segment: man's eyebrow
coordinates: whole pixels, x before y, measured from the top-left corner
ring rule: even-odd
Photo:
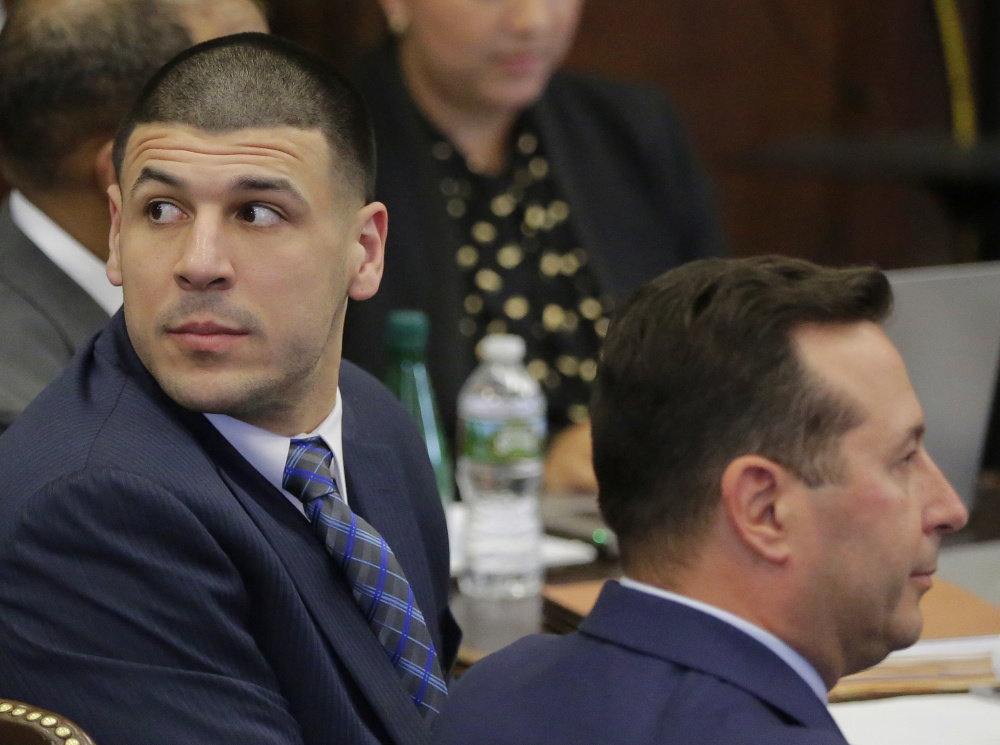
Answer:
[[[241,176],[233,180],[230,184],[230,191],[261,191],[265,192],[272,191],[285,193],[301,203],[307,202],[304,197],[291,181],[285,178],[273,178],[257,176]]]
[[[141,185],[149,181],[153,181],[165,184],[174,187],[180,187],[184,185],[184,180],[176,176],[167,173],[153,167],[148,166],[143,168],[132,187],[130,191],[130,196],[133,197]]]

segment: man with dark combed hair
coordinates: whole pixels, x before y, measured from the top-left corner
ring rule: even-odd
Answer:
[[[915,643],[922,629],[919,600],[931,586],[941,535],[963,527],[967,510],[923,447],[923,415],[899,354],[879,326],[892,304],[888,280],[874,268],[829,269],[786,257],[698,261],[667,272],[642,287],[610,325],[592,399],[594,457],[602,514],[619,537],[625,577],[607,584],[577,633],[563,637],[533,636],[476,664],[455,687],[438,722],[438,741],[444,745],[555,745],[585,742],[725,743],[729,745],[847,745],[826,707],[826,695],[840,677],[876,663],[893,650]]]
[[[110,187],[111,222],[108,278],[123,289],[125,307],[80,353],[64,374],[33,402],[0,440],[0,572],[19,580],[0,584],[0,692],[71,717],[100,743],[266,743],[270,745],[424,745],[447,692],[445,678],[457,651],[459,633],[448,609],[448,538],[434,474],[415,423],[385,387],[340,357],[347,300],[371,297],[381,281],[387,218],[383,204],[370,201],[374,164],[370,128],[361,98],[325,62],[295,45],[264,34],[240,34],[206,42],[175,57],[147,84],[119,130],[114,151],[119,183]]]
[[[0,167],[14,191],[0,210],[0,433],[42,388],[60,373],[72,356],[121,304],[121,292],[108,283],[103,267],[108,255],[107,189],[114,179],[110,155],[112,137],[123,114],[149,77],[166,61],[195,42],[233,31],[267,30],[266,20],[255,0],[18,0],[0,34]]]

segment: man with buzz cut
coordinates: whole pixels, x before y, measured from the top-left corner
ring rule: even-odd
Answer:
[[[474,665],[456,686],[435,726],[440,745],[622,743],[753,745],[846,745],[826,706],[826,693],[841,678],[917,641],[922,628],[919,599],[931,587],[941,535],[963,527],[967,511],[923,446],[924,419],[900,355],[879,326],[892,305],[888,279],[874,268],[828,269],[788,257],[696,261],[668,272],[642,287],[610,325],[592,401],[594,455],[602,514],[620,538],[624,578],[608,583],[576,634],[530,637]]]
[[[170,60],[146,86],[118,131],[113,153],[118,184],[111,186],[110,281],[123,289],[124,307],[0,438],[0,632],[0,694],[67,715],[101,744],[258,743],[270,745],[423,744],[447,694],[446,679],[460,636],[447,607],[448,545],[444,516],[425,448],[409,415],[377,381],[341,359],[341,335],[347,301],[370,297],[380,285],[387,220],[385,206],[372,200],[375,152],[361,97],[321,59],[286,41],[262,34],[239,34],[200,44]]]

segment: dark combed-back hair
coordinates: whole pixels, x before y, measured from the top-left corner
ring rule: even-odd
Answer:
[[[47,190],[59,181],[61,164],[88,138],[102,136],[110,139],[127,107],[148,79],[163,63],[191,44],[190,34],[170,5],[150,0],[74,0],[70,2],[44,2],[21,0],[14,5],[0,35],[0,134],[5,174],[17,186],[26,185]]]
[[[605,341],[591,404],[594,455],[602,514],[619,538],[626,564],[655,545],[658,558],[683,563],[685,554],[709,527],[719,502],[721,473],[735,457],[758,454],[782,465],[811,486],[841,479],[838,438],[862,421],[856,405],[830,388],[798,358],[792,332],[806,324],[845,324],[883,321],[891,307],[891,291],[885,275],[873,268],[833,269],[786,257],[698,260],[669,271],[643,286],[613,320]]]
[[[290,127],[321,130],[329,143],[331,156],[349,187],[364,195],[366,203],[374,198],[375,161],[373,134],[363,99],[350,84],[323,59],[291,42],[267,34],[243,33],[211,40],[188,49],[166,64],[149,82],[122,123],[115,138],[113,158],[119,177],[128,139],[137,125],[149,123],[181,124],[216,133],[253,128]]]

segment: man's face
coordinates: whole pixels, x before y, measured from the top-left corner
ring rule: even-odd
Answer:
[[[123,288],[128,333],[140,358],[167,393],[181,405],[197,411],[227,414],[278,433],[294,434],[312,429],[332,410],[338,378],[343,320],[348,296],[361,300],[375,293],[381,276],[386,211],[378,202],[363,206],[361,197],[338,178],[327,139],[318,131],[283,127],[214,134],[182,125],[147,124],[137,127],[128,141],[121,174],[121,187],[110,187],[112,222],[108,276]]]
[[[923,414],[896,348],[875,324],[805,326],[796,333],[800,358],[834,392],[855,405],[864,420],[839,440],[842,479],[811,490],[808,503],[814,507],[811,528],[802,535],[803,554],[811,568],[803,591],[813,602],[817,634],[826,634],[832,649],[834,673],[838,676],[859,670],[880,660],[889,652],[916,642],[923,626],[918,601],[931,586],[941,534],[962,528],[968,517],[964,506],[923,446]]]
[[[403,63],[422,85],[428,87],[433,96],[463,109],[515,112],[534,102],[541,94],[553,71],[561,62],[570,47],[578,22],[582,0],[385,0],[387,8],[397,3],[405,7],[410,23],[402,39]]]

